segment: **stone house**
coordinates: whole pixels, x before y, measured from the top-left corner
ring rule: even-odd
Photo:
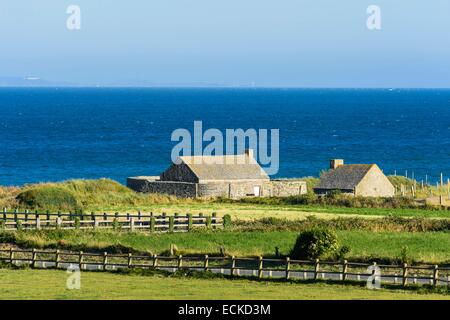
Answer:
[[[306,182],[293,179],[285,179],[271,180],[254,158],[252,150],[246,150],[245,154],[235,155],[211,156],[185,156],[181,157],[158,177],[131,177],[127,179],[127,187],[139,192],[168,194],[180,197],[225,197],[235,199],[246,197],[287,196],[306,194]]]
[[[375,164],[351,164],[345,165],[343,159],[334,159],[330,161],[330,170],[322,175],[318,185],[314,189],[315,194],[323,195],[336,190],[341,191],[342,193],[356,196],[377,197],[391,197],[395,196],[395,188],[379,167]]]

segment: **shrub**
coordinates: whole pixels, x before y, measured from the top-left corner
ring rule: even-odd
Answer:
[[[223,217],[223,224],[224,228],[228,228],[231,227],[232,222],[231,219],[231,215],[227,214],[226,213]]]
[[[301,232],[296,241],[295,245],[290,254],[292,258],[297,259],[312,259],[319,258],[326,254],[337,250],[338,246],[338,239],[336,233],[332,230],[320,228],[316,228]]]
[[[341,261],[345,259],[349,253],[350,253],[351,249],[349,246],[345,245],[340,247],[336,254],[336,259]]]
[[[33,208],[47,209],[70,210],[75,210],[79,207],[75,196],[72,192],[65,189],[61,187],[55,186],[48,186],[44,185],[42,186],[37,186],[33,188],[24,190],[17,195],[17,201],[22,205]]]
[[[400,259],[401,263],[407,263],[407,264],[411,263],[410,255],[409,252],[409,248],[407,246],[403,246],[400,253]]]

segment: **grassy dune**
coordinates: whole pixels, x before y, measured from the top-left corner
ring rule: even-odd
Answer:
[[[360,286],[335,284],[315,283],[299,283],[261,282],[250,280],[208,279],[182,278],[158,276],[143,276],[96,272],[81,272],[81,288],[69,290],[65,287],[68,275],[65,271],[55,270],[20,270],[0,269],[0,299],[153,299],[272,299],[286,300],[291,299],[415,299],[450,299],[450,296],[412,291],[382,289],[378,290],[370,290]]]
[[[337,215],[374,217],[389,215],[408,217],[450,218],[450,210],[427,210],[419,208],[397,208],[383,207],[377,208],[376,206],[391,205],[404,206],[409,204],[407,199],[396,199],[392,201],[355,199],[355,203],[347,199],[332,201],[335,205],[324,203],[319,204],[310,199],[284,199],[280,198],[268,199],[245,199],[241,201],[225,201],[221,199],[202,200],[182,199],[164,195],[144,194],[136,193],[120,184],[108,179],[99,179],[97,180],[71,180],[59,183],[45,183],[34,185],[28,185],[21,188],[7,187],[0,187],[0,207],[58,211],[56,210],[69,211],[82,210],[86,212],[117,212],[135,212],[139,210],[159,212],[208,213],[215,211],[220,215],[229,214],[236,218],[249,220],[275,216],[280,218],[295,219],[302,219],[309,215],[314,215],[324,218],[329,218]]]

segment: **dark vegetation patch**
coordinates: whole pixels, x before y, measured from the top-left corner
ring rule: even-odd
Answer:
[[[351,196],[335,192],[325,196],[320,196],[310,193],[304,195],[285,197],[258,197],[244,198],[236,200],[225,198],[218,198],[216,201],[220,203],[235,203],[246,204],[269,205],[281,205],[285,206],[294,205],[305,205],[330,206],[354,208],[377,208],[400,209],[424,209],[428,210],[437,209],[437,208],[407,197],[371,197]]]
[[[387,231],[396,232],[425,232],[450,231],[450,219],[409,218],[390,216],[379,218],[375,218],[341,217],[330,219],[319,219],[312,215],[303,220],[289,220],[272,217],[256,220],[252,222],[239,220],[233,221],[233,225],[232,229],[235,231],[244,231],[248,232],[255,231],[300,231],[315,228],[329,228],[337,230],[361,230],[373,232]]]

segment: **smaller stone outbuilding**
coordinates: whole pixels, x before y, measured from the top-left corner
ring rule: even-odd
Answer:
[[[345,194],[368,197],[391,197],[395,196],[395,188],[379,167],[375,164],[351,164],[345,165],[343,159],[334,159],[330,161],[330,170],[326,172],[322,175],[318,185],[314,188],[314,192],[320,195],[324,195],[334,191],[339,191]]]

